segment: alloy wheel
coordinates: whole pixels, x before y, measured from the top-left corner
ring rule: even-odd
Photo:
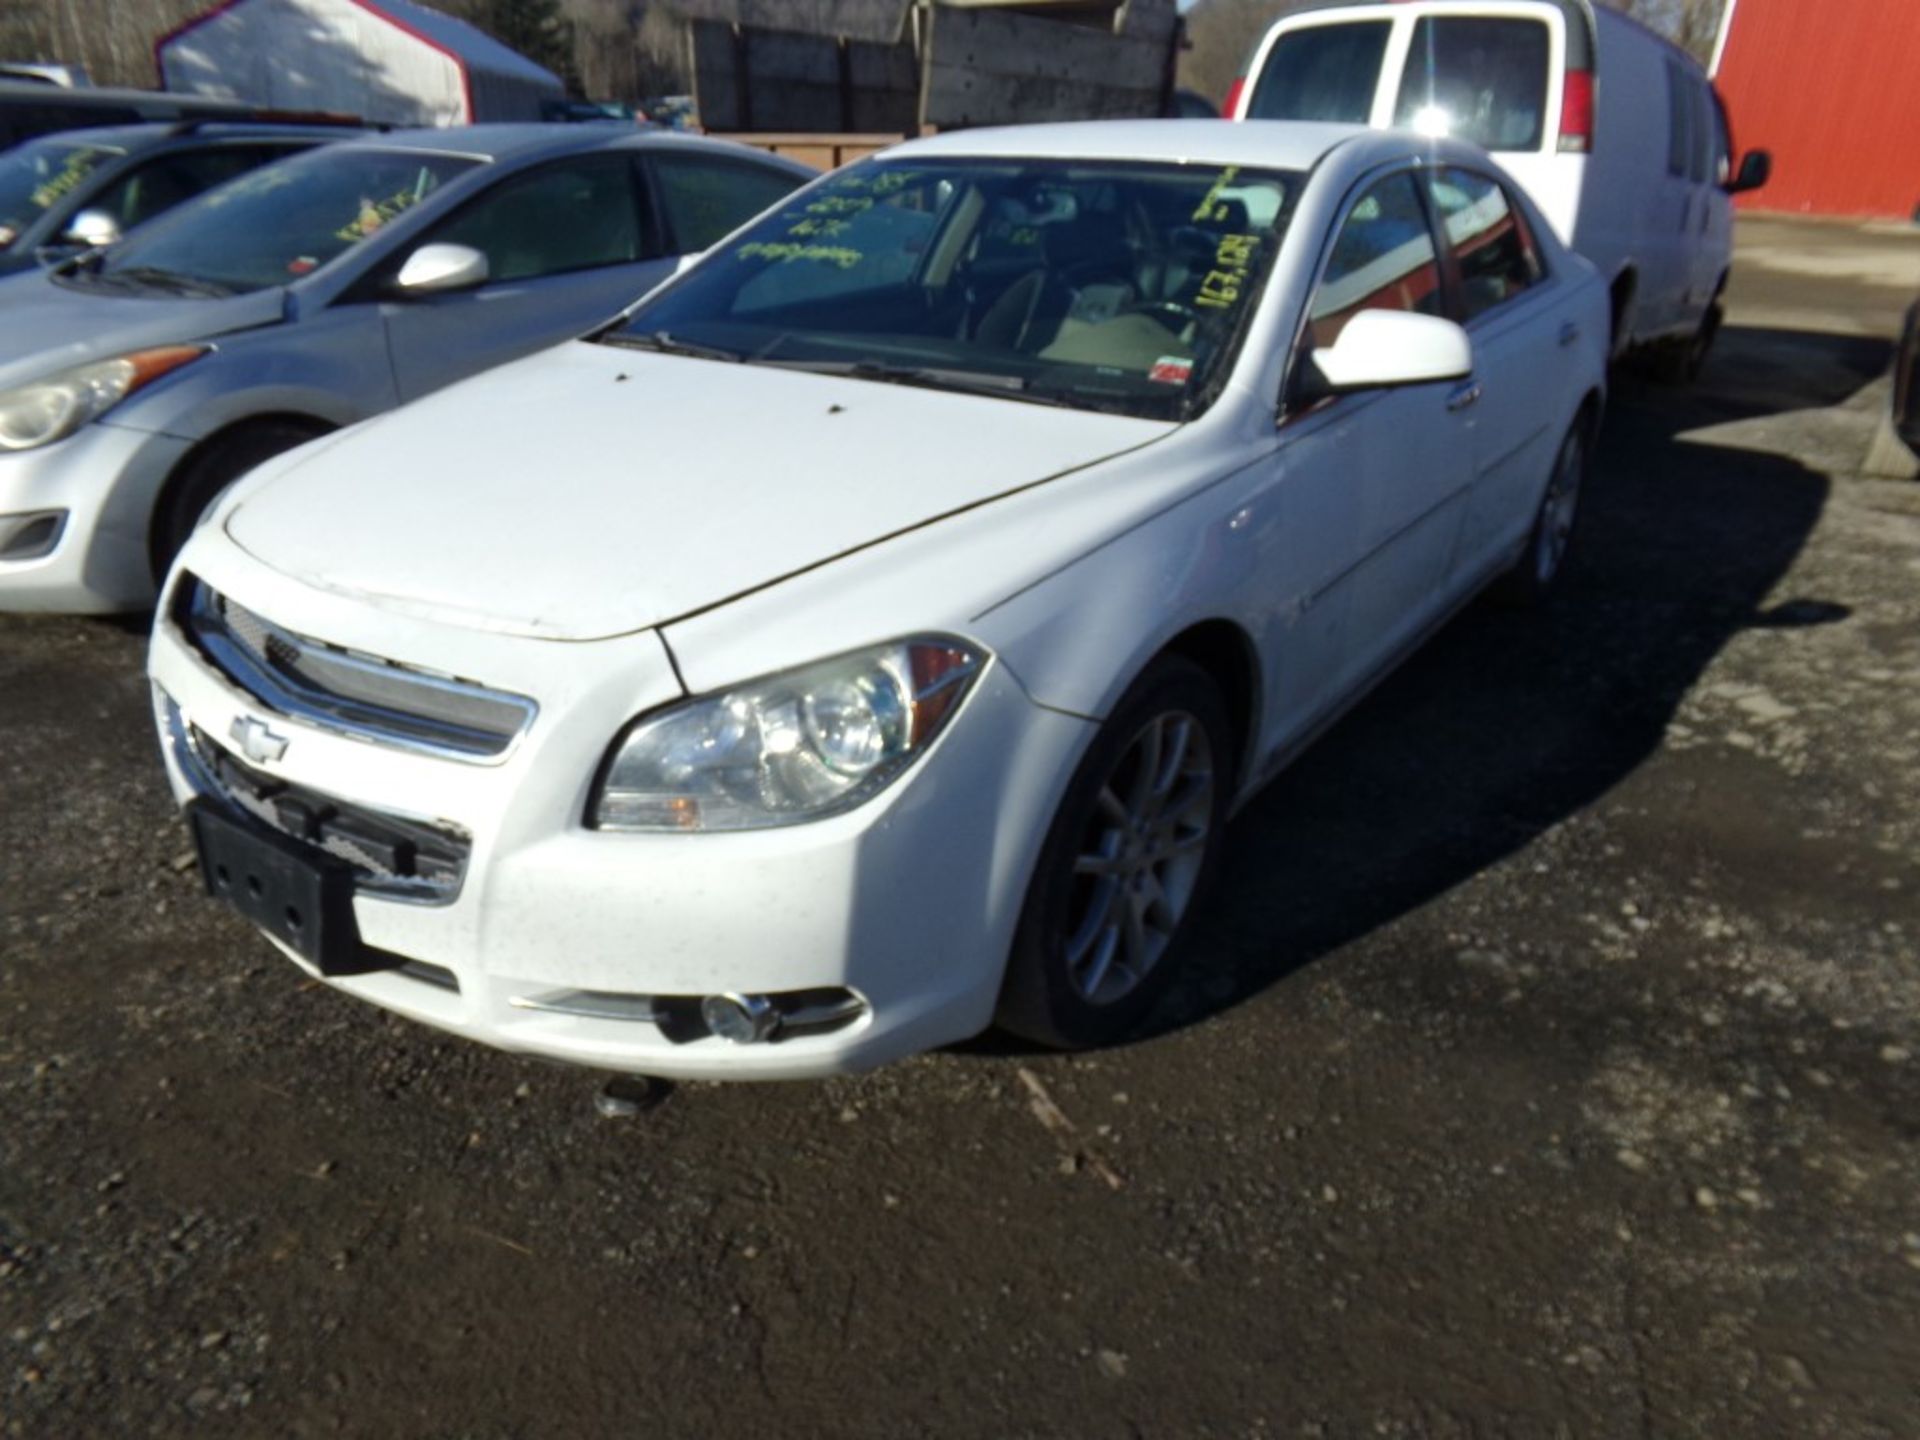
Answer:
[[[1196,715],[1170,710],[1150,720],[1122,751],[1099,791],[1075,858],[1066,932],[1066,970],[1079,997],[1094,1005],[1109,1005],[1134,992],[1159,963],[1195,894],[1206,857],[1214,811],[1215,763],[1207,731]]]
[[[1572,435],[1563,445],[1543,501],[1536,539],[1536,575],[1543,585],[1554,579],[1565,559],[1578,511],[1585,459],[1584,448],[1578,435]]]

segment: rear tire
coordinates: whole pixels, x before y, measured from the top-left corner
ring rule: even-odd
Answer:
[[[156,509],[149,530],[149,552],[154,583],[160,586],[178,554],[206,512],[229,486],[268,460],[327,432],[322,426],[286,421],[263,421],[215,439],[191,457],[170,481]]]
[[[996,1019],[1001,1028],[1031,1042],[1057,1049],[1097,1047],[1122,1040],[1142,1022],[1173,979],[1190,918],[1215,873],[1237,766],[1229,718],[1219,687],[1202,668],[1181,656],[1164,656],[1151,664],[1120,701],[1075,772],[1041,851],[1009,959]]]
[[[1524,609],[1540,605],[1551,593],[1562,572],[1577,526],[1580,502],[1585,485],[1591,446],[1591,430],[1584,415],[1562,441],[1524,552],[1511,569],[1494,582],[1492,593],[1499,602]]]
[[[1716,300],[1705,312],[1696,331],[1687,338],[1662,343],[1650,358],[1650,369],[1655,378],[1664,383],[1681,386],[1690,385],[1698,379],[1711,352],[1724,319],[1724,307]]]

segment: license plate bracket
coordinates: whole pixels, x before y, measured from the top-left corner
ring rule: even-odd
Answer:
[[[346,862],[203,799],[190,802],[187,813],[208,894],[234,908],[326,975],[351,975],[391,967],[395,960],[361,945],[353,908],[354,872]]]

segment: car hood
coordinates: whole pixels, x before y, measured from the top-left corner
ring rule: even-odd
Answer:
[[[315,588],[361,597],[418,617],[504,633],[565,640],[605,639],[695,613],[898,533],[1158,439],[1171,424],[764,367],[644,353],[574,342],[471,380],[291,457],[240,494],[225,518],[228,537],[258,560]]]
[[[39,271],[0,278],[0,389],[26,383],[70,367],[147,348],[203,340],[280,321],[284,312],[283,292],[277,289],[214,299],[114,294],[66,287]]]

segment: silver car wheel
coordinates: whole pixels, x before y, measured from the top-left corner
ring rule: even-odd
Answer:
[[[1149,721],[1123,750],[1102,785],[1074,863],[1074,881],[1066,934],[1066,969],[1078,996],[1095,1005],[1111,1004],[1134,992],[1159,963],[1194,896],[1205,859],[1214,812],[1215,764],[1206,729],[1193,714],[1172,710]]]
[[[1543,500],[1536,537],[1535,560],[1537,578],[1543,585],[1555,579],[1565,558],[1577,516],[1585,462],[1585,449],[1576,433],[1564,442]]]

